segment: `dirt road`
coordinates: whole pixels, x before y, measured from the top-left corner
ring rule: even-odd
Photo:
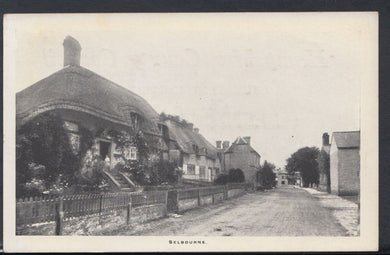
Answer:
[[[124,226],[119,229],[103,231],[99,234],[108,235],[163,235],[218,236],[342,236],[347,235],[347,231],[337,221],[329,209],[323,207],[318,200],[305,190],[292,187],[280,188],[264,192],[249,193],[241,197],[226,201],[222,203],[192,210],[186,212],[181,215],[176,215],[163,219],[147,223],[134,226]]]

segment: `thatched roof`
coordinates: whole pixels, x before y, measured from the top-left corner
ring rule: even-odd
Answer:
[[[23,123],[36,115],[49,110],[61,108],[85,112],[110,121],[126,125],[130,124],[128,115],[130,111],[136,112],[146,119],[153,121],[158,121],[158,114],[143,98],[119,85],[118,85],[87,69],[76,65],[65,67],[59,71],[41,80],[20,92],[16,96],[16,110],[17,120]]]
[[[169,134],[170,138],[174,140],[182,151],[185,153],[191,154],[204,155],[210,158],[215,159],[217,158],[217,149],[210,143],[198,132],[194,131],[194,129],[190,128],[182,123],[175,121],[171,119],[165,119],[165,123],[169,129]],[[199,148],[198,152],[195,151],[193,145],[195,145]]]

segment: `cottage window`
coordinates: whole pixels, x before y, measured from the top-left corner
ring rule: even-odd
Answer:
[[[126,150],[125,155],[126,159],[132,160],[136,160],[137,158],[137,150],[135,146],[132,146],[127,149],[129,150]]]
[[[206,175],[205,166],[200,166],[199,171],[200,178],[206,178]]]
[[[131,121],[133,128],[138,129],[139,127],[139,115],[137,113],[133,112],[131,112],[130,115]]]
[[[188,164],[187,167],[187,174],[190,175],[195,175],[195,165],[192,164]]]

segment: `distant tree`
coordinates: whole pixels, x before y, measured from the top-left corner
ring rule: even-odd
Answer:
[[[272,188],[276,184],[275,182],[276,176],[274,172],[273,172],[276,167],[275,166],[275,165],[266,161],[265,161],[263,165],[257,173],[257,181],[262,187],[267,188]]]
[[[236,169],[230,169],[229,172],[229,182],[232,183],[240,183],[245,182],[245,176],[242,170],[238,168]]]
[[[317,159],[319,155],[319,149],[315,147],[305,147],[300,149],[291,155],[287,160],[286,170],[287,170],[289,174],[293,174],[295,172],[300,172],[303,180],[303,186],[306,187],[311,186],[314,184],[318,184],[319,180],[318,162]]]

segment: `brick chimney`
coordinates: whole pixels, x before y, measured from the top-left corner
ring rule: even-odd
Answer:
[[[77,40],[70,36],[67,36],[64,40],[63,44],[64,48],[64,67],[69,65],[74,66],[80,66],[80,60],[81,48],[80,44]]]
[[[328,133],[323,133],[322,140],[323,146],[329,145],[329,137]]]
[[[246,136],[242,138],[249,144],[247,145],[250,145],[251,137],[250,136]]]
[[[216,147],[217,149],[221,149],[222,147],[221,148],[222,142],[223,141],[216,141]]]
[[[223,149],[227,149],[229,146],[229,141],[223,141],[222,146]]]

